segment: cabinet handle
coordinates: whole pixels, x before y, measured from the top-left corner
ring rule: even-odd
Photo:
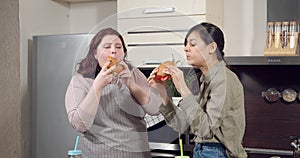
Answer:
[[[170,13],[175,12],[175,8],[171,7],[169,8],[153,8],[145,9],[143,13],[146,14],[150,14],[165,13]]]

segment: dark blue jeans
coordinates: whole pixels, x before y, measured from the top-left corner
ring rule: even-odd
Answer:
[[[194,148],[193,154],[193,158],[227,158],[226,153],[226,149],[223,144],[217,143],[197,143]]]

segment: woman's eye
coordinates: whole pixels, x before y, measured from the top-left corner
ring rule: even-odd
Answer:
[[[196,44],[194,43],[190,43],[190,44],[193,48]]]
[[[120,45],[116,45],[115,48],[120,49],[123,47]]]
[[[189,45],[193,47],[194,45],[195,47],[197,43],[196,40],[193,39],[189,41]]]
[[[108,45],[104,45],[104,46],[105,49],[109,49],[111,47]]]

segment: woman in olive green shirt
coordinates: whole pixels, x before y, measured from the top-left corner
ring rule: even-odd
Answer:
[[[158,69],[154,69],[147,81],[152,87],[156,88],[163,100],[163,105],[159,108],[169,126],[170,126],[182,134],[189,126],[191,131],[195,136],[194,140],[196,144],[194,149],[193,158],[215,158],[219,157],[224,158],[245,158],[247,155],[242,145],[242,141],[245,129],[245,121],[244,98],[243,86],[236,75],[230,70],[226,66],[224,59],[224,37],[222,31],[215,25],[208,23],[201,23],[191,28],[187,34],[184,42],[187,61],[191,66],[199,68],[202,73],[200,80],[201,85],[199,94],[195,96],[190,91],[185,82],[183,72],[176,67],[170,66],[164,70],[164,73],[171,75],[174,84],[177,90],[181,94],[182,99],[177,106],[168,98],[164,83],[155,80],[155,75]]]

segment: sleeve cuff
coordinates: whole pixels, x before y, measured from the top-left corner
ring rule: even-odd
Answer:
[[[171,115],[169,114],[175,112],[175,107],[173,106],[175,106],[169,97],[169,100],[167,104],[165,105],[161,105],[159,109],[159,112],[166,117]]]
[[[162,100],[160,98],[156,93],[155,95],[155,92],[150,91],[149,102],[148,104],[142,106],[142,107],[147,114],[152,115],[158,115],[159,113],[159,108],[162,104]]]

